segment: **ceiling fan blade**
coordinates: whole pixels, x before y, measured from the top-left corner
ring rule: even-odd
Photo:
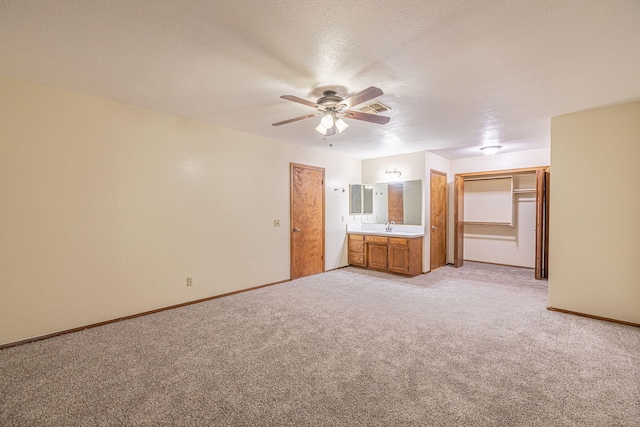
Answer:
[[[355,94],[339,103],[340,106],[345,105],[344,109],[348,109],[372,99],[383,95],[383,91],[376,87],[372,86],[360,92]]]
[[[353,119],[365,121],[380,124],[385,124],[390,121],[390,117],[382,116],[366,113],[348,110],[342,113],[345,118],[349,119]]]
[[[291,119],[275,123],[272,124],[272,126],[278,126],[286,124],[305,119],[318,116],[322,113],[316,113],[314,114],[310,114]]]
[[[325,108],[314,102],[301,98],[291,95],[282,95],[281,98],[295,102],[312,107],[313,108]]]

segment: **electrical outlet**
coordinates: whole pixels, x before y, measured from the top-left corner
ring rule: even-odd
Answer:
[[[278,219],[274,219],[274,227],[280,227],[280,220]]]
[[[192,278],[191,277],[187,277],[187,286],[192,286],[193,284]]]

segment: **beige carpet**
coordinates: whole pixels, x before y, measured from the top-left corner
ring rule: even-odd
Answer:
[[[351,268],[343,269],[286,283],[0,351],[0,426],[253,426],[268,425],[323,426],[640,426],[640,329],[548,311],[546,282],[533,280],[532,270],[468,263],[461,270],[448,267],[412,279]]]

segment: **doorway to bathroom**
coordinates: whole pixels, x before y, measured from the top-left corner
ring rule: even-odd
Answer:
[[[447,235],[446,231],[447,225],[447,175],[446,173],[431,169],[430,174],[430,270],[432,271],[446,265],[446,245]]]

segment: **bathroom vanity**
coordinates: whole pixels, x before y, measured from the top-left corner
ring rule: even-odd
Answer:
[[[384,232],[380,233],[364,232],[348,232],[348,260],[350,265],[363,267],[374,270],[403,274],[413,277],[422,273],[422,234],[408,233]]]

